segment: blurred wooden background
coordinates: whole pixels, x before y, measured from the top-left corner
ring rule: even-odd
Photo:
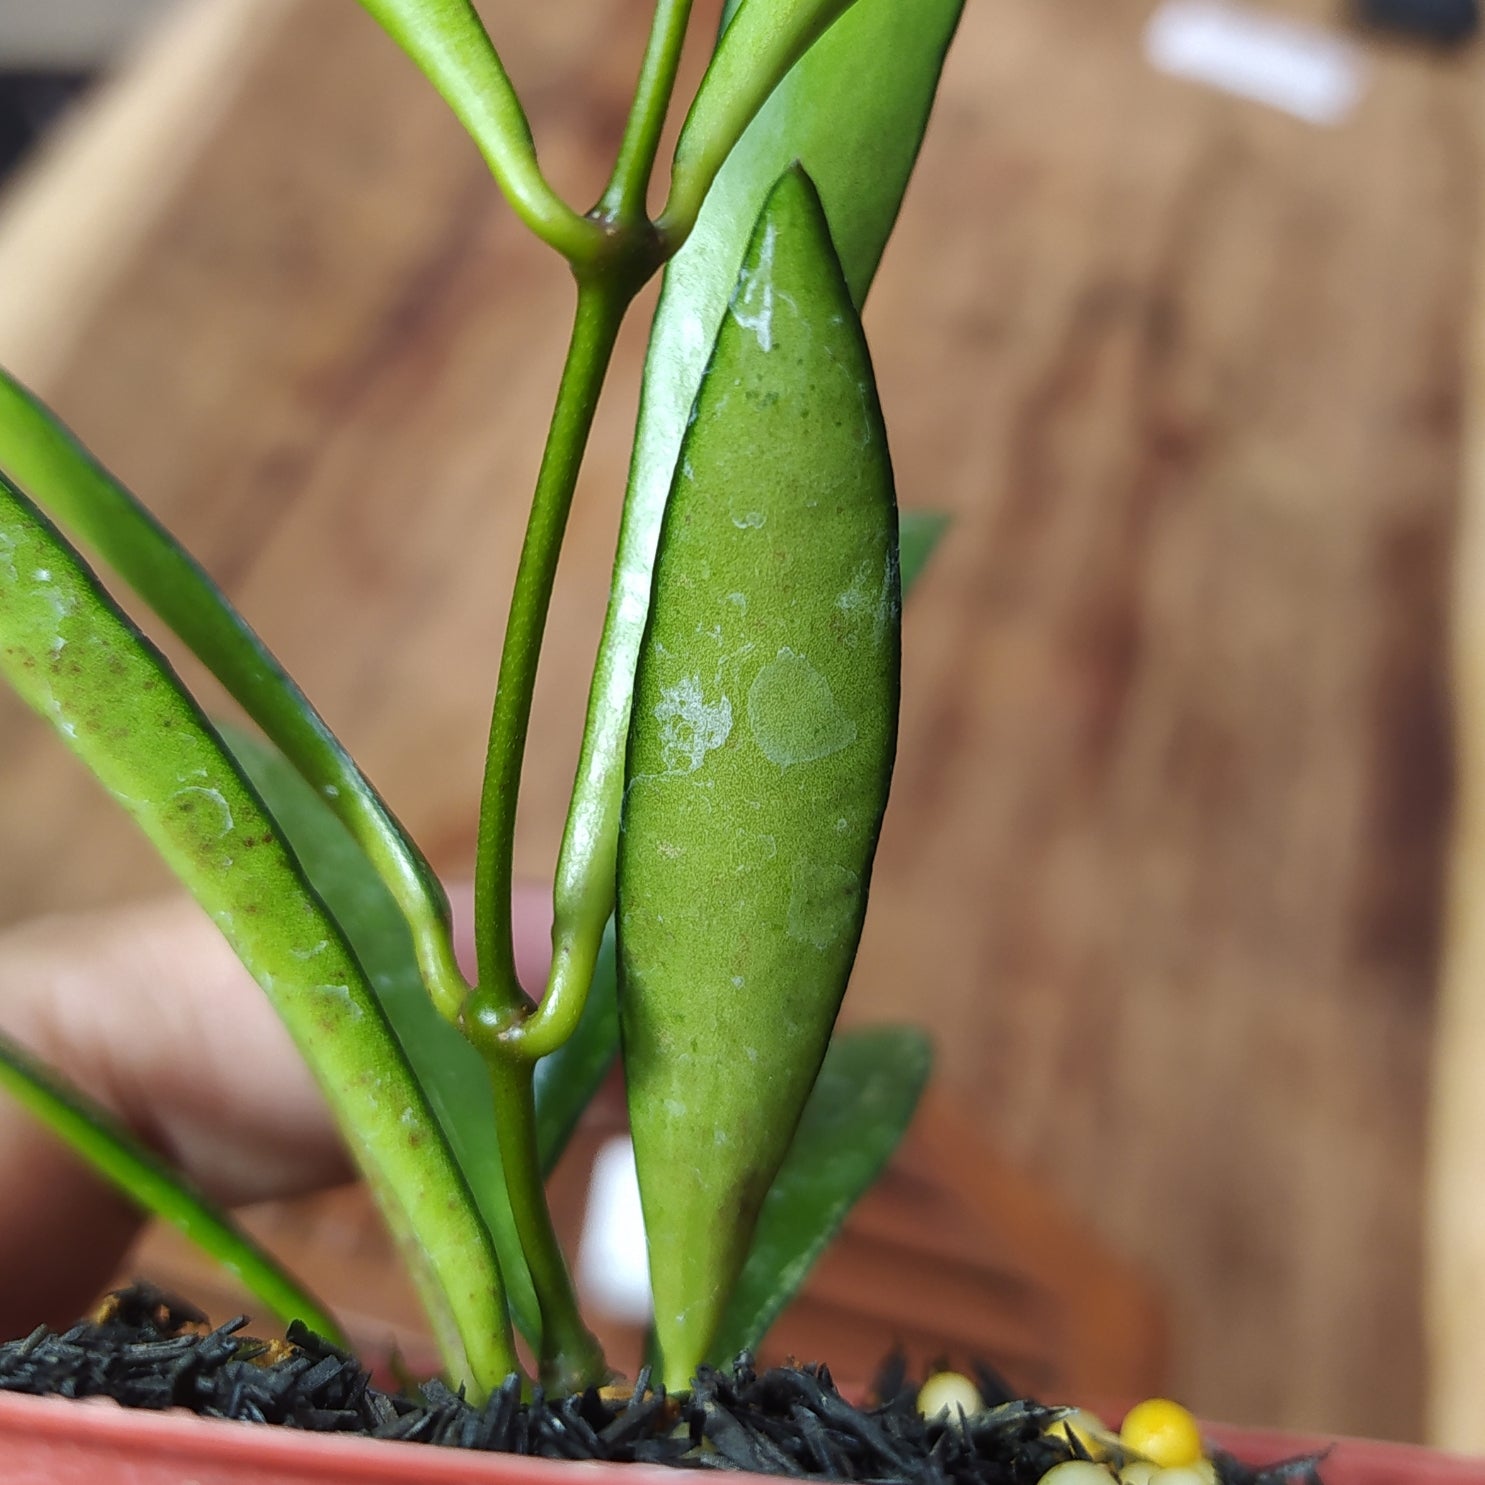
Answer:
[[[849,1014],[936,1022],[943,1082],[991,1138],[1155,1275],[1172,1303],[1175,1388],[1208,1415],[1405,1438],[1422,1429],[1421,1215],[1426,1086],[1451,790],[1444,636],[1461,445],[1461,369],[1478,219],[1477,59],[1368,40],[1371,86],[1353,118],[1331,131],[1154,75],[1140,55],[1149,0],[971,0],[921,168],[868,310],[904,503],[952,509],[956,526],[909,613],[906,708],[897,784]],[[441,104],[349,0],[208,0],[149,63],[152,90],[100,101],[99,120],[131,149],[80,129],[16,189],[0,231],[0,357],[51,399],[87,442],[173,525],[259,626],[443,869],[466,869],[500,623],[570,306],[565,271],[522,235]],[[156,890],[163,879],[47,735],[0,702],[0,919]],[[614,534],[643,340],[628,335],[579,493],[522,803],[521,867],[551,869]],[[494,26],[554,177],[576,197],[596,195],[638,55],[643,0],[493,6]],[[58,207],[56,184],[87,155],[97,194]],[[1340,0],[1274,0],[1272,9],[1332,21]]]

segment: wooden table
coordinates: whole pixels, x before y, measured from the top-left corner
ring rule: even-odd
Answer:
[[[850,1015],[935,1020],[944,1081],[988,1133],[1156,1274],[1174,1303],[1178,1390],[1209,1415],[1398,1436],[1421,1429],[1420,1164],[1451,779],[1443,639],[1460,454],[1461,349],[1477,230],[1476,63],[1371,43],[1371,89],[1351,122],[1328,131],[1150,74],[1139,51],[1148,0],[971,0],[918,178],[869,311],[904,503],[952,509],[956,530],[911,609],[902,758]],[[197,15],[73,144],[104,159],[62,212],[46,200],[76,166],[55,158],[0,235],[0,350],[179,531],[259,625],[443,868],[467,867],[496,642],[570,300],[565,273],[523,237],[440,104],[353,5],[325,0],[224,0]],[[642,340],[628,335],[578,496],[521,808],[521,868],[550,870],[613,539]],[[159,875],[39,728],[8,705],[0,716],[0,915],[152,890]],[[595,193],[637,57],[639,0],[497,7],[497,31],[554,177],[577,197]],[[117,145],[131,128],[166,141],[152,157]],[[1280,8],[1325,20],[1335,6],[1295,0]]]

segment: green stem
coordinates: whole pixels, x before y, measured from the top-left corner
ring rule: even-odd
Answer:
[[[503,1044],[531,1062],[552,1052],[569,1038],[580,1019],[607,921],[613,907],[612,852],[575,850],[565,838],[555,890],[552,962],[545,995],[535,1011],[513,1017],[503,1032]],[[654,236],[645,213],[646,196],[690,18],[693,0],[658,0],[636,91],[613,173],[595,214],[623,229],[637,276],[647,274],[676,243],[661,244]],[[581,778],[575,787],[574,810],[586,795]]]
[[[476,860],[475,915],[478,982],[466,1008],[465,1027],[498,1035],[531,1009],[515,973],[511,913],[512,860],[516,805],[538,660],[559,553],[586,442],[622,316],[632,295],[629,279],[615,279],[597,284],[580,283],[575,322],[523,544],[503,646],[482,791]]]
[[[693,0],[658,0],[631,110],[628,116],[615,167],[598,208],[599,216],[623,224],[646,221],[646,198],[661,135],[673,91]]]
[[[532,1063],[562,1047],[574,1032],[582,1016],[608,919],[614,907],[613,854],[600,851],[585,852],[579,866],[581,877],[568,885],[560,871],[554,897],[553,952],[546,989],[537,1008],[505,1032],[503,1043],[512,1053]]]
[[[487,1059],[501,1154],[511,1206],[540,1310],[541,1336],[538,1378],[551,1395],[562,1396],[605,1382],[609,1376],[601,1346],[582,1321],[575,1290],[553,1226],[543,1184],[536,1131],[532,1064],[498,1053]]]

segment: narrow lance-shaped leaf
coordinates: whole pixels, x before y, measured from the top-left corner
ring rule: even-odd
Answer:
[[[452,956],[446,899],[427,863],[301,691],[197,563],[116,478],[101,467],[60,422],[14,379],[0,370],[0,468],[73,536],[95,551],[186,644],[337,813],[387,883],[411,929],[427,985],[447,1016],[456,1012],[464,987]]]
[[[753,1243],[708,1359],[722,1367],[741,1350],[754,1350],[796,1293],[858,1199],[869,1189],[906,1133],[931,1070],[932,1052],[928,1038],[916,1028],[886,1027],[840,1033],[833,1039],[786,1157],[761,1209]]]
[[[0,1036],[0,1086],[65,1142],[96,1171],[145,1212],[171,1224],[221,1264],[285,1325],[297,1319],[334,1343],[342,1344],[336,1323],[323,1306],[219,1206],[160,1160],[110,1113],[67,1084],[5,1036]]]
[[[710,1360],[723,1367],[741,1350],[756,1350],[773,1324],[799,1290],[854,1206],[877,1178],[908,1129],[932,1065],[931,1044],[915,1028],[873,1028],[834,1036],[785,1160],[761,1208],[753,1243],[728,1305]],[[949,525],[944,513],[919,510],[899,512],[900,575],[904,604]],[[601,960],[591,995],[613,997]]]
[[[855,0],[750,0],[727,16],[713,56],[681,129],[674,156],[670,197],[660,226],[694,221],[708,187],[750,121],[787,72]]]
[[[802,162],[825,203],[835,247],[857,308],[863,302],[896,217],[923,135],[944,57],[964,0],[858,0],[809,50],[775,90],[718,173],[687,243],[668,266],[650,340],[612,591],[591,689],[580,764],[557,869],[555,938],[560,949],[596,942],[595,929],[610,913],[631,693],[660,524],[686,424],[754,222],[769,189],[791,162]],[[553,963],[584,986],[593,960],[559,954]]]
[[[613,924],[611,920],[605,931],[580,1020],[570,1038],[556,1052],[541,1059],[536,1065],[535,1082],[538,1140],[544,1174],[552,1173],[584,1109],[599,1089],[620,1051]],[[928,511],[901,511],[899,520],[901,585],[905,602],[948,525],[947,515]],[[512,1282],[507,1264],[507,1284]]]
[[[0,475],[0,668],[25,701],[52,725],[147,835],[165,861],[212,917],[267,994],[313,1071],[410,1262],[450,1369],[482,1393],[515,1367],[495,1251],[436,1121],[343,933],[308,885],[258,796],[159,653],[131,625],[52,525],[7,479]]]
[[[610,920],[594,968],[591,985],[579,1023],[566,1043],[536,1064],[535,1081],[538,1135],[543,1172],[552,1173],[580,1116],[602,1084],[619,1051],[619,1029],[616,996],[616,972],[613,925]],[[948,525],[948,516],[932,511],[901,511],[899,521],[901,585],[905,602]],[[772,1195],[764,1213],[766,1220],[773,1204]]]
[[[783,175],[761,214],[700,392],[662,532],[650,617],[636,675],[618,863],[620,1006],[626,1079],[666,1386],[683,1388],[708,1350],[749,1246],[759,1207],[778,1170],[822,1060],[858,943],[895,746],[900,620],[894,495],[886,439],[865,344],[817,194],[797,166]]]
[[[498,1141],[493,1136],[489,1082],[482,1060],[465,1038],[435,1011],[422,984],[409,933],[386,887],[339,820],[282,756],[261,740],[235,728],[222,729],[224,739],[273,814],[308,879],[346,935],[439,1122],[496,1244],[513,1318],[533,1345],[539,1340],[539,1317],[504,1184]]]
[[[726,1311],[710,1360],[724,1367],[741,1350],[756,1350],[772,1325],[793,1298],[857,1201],[867,1192],[906,1133],[931,1070],[932,1050],[926,1035],[914,1028],[874,1028],[835,1035],[785,1160],[761,1208],[753,1244]],[[900,573],[904,603],[949,524],[946,514],[928,511],[899,512]]]

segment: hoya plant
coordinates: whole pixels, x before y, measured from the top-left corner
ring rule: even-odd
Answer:
[[[859,312],[901,201],[962,0],[744,0],[730,6],[677,138],[663,208],[649,215],[654,167],[691,18],[690,0],[659,0],[611,178],[591,211],[574,210],[546,182],[520,101],[470,0],[362,0],[460,118],[516,214],[572,267],[576,312],[508,611],[479,805],[472,978],[455,961],[446,895],[415,844],[292,680],[193,559],[24,387],[0,376],[0,669],[148,836],[267,993],[317,1078],[415,1279],[448,1373],[477,1400],[519,1369],[518,1331],[549,1390],[603,1382],[609,1365],[583,1321],[542,1187],[587,1101],[621,1055],[648,1242],[661,1377],[672,1390],[760,1337],[903,1133],[928,1069],[927,1043],[909,1029],[831,1035],[857,947],[896,743],[901,589],[932,545],[932,520],[898,521],[889,453]],[[553,955],[545,987],[518,982],[511,939],[512,854],[517,792],[549,597],[584,448],[620,324],[639,288],[662,269],[610,595],[554,888]],[[240,1229],[19,1048],[3,1049],[3,1083],[141,1203],[182,1227],[231,1265],[271,1310],[334,1336],[334,1319]],[[252,725],[214,723],[88,565],[93,561],[192,650]]]

